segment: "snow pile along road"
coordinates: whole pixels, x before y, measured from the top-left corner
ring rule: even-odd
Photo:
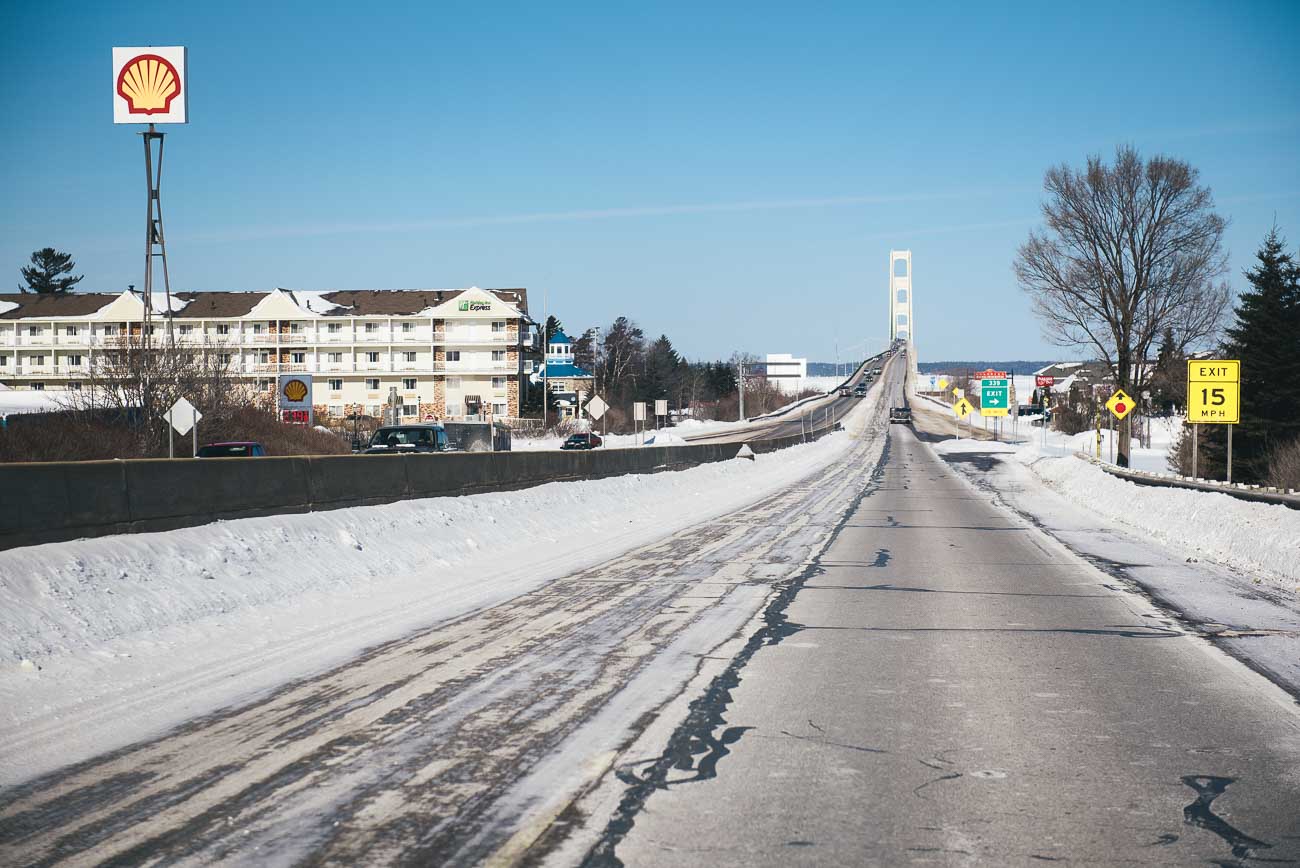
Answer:
[[[345,660],[365,648],[422,627],[512,598],[548,581],[782,489],[840,457],[853,442],[843,433],[774,453],[668,473],[549,484],[517,491],[410,501],[324,512],[243,519],[166,532],[84,540],[0,551],[0,784],[13,779],[14,739],[31,739],[33,726],[55,728],[61,711],[80,705],[108,720],[146,703],[156,729]],[[116,736],[108,725],[93,737],[101,750],[113,746]]]
[[[1048,487],[1088,510],[1140,532],[1161,543],[1252,574],[1281,589],[1295,591],[1300,583],[1300,511],[1277,505],[1248,502],[1222,494],[1179,489],[1142,486],[1112,476],[1085,461],[1072,457],[1044,457],[1033,444],[1015,451],[1017,460],[1029,467]]]

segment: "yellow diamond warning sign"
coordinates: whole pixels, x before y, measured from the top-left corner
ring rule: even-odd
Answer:
[[[1134,402],[1132,398],[1125,393],[1122,389],[1118,389],[1107,401],[1105,405],[1107,408],[1116,418],[1121,420],[1127,416],[1134,408]]]
[[[974,409],[973,405],[965,398],[961,397],[953,406],[954,412],[959,419],[970,414]]]

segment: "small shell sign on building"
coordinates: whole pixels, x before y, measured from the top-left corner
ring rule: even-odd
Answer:
[[[114,124],[182,124],[187,122],[187,108],[186,49],[182,46],[165,47],[116,47],[112,48],[113,62],[113,90]]]

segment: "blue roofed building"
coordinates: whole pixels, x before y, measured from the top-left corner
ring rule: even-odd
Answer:
[[[545,361],[530,377],[531,383],[540,384],[544,379],[552,401],[561,419],[574,418],[578,408],[579,392],[583,393],[583,400],[589,400],[593,396],[594,374],[575,365],[572,341],[563,331],[556,331],[547,342]]]

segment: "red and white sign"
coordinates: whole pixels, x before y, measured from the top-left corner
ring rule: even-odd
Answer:
[[[432,422],[436,421],[435,415],[431,414],[426,414],[424,418],[424,422]]]
[[[163,47],[116,47],[112,48],[113,66],[113,100],[115,124],[182,124],[187,122],[188,85],[186,75],[186,48],[182,46]]]
[[[972,376],[976,379],[1005,379],[1008,375],[1006,371],[1002,371],[991,369],[976,373]]]
[[[1055,380],[1054,376],[1046,375],[1036,375],[1035,379],[1036,381],[1036,386],[1040,388],[1051,387],[1055,385]]]

